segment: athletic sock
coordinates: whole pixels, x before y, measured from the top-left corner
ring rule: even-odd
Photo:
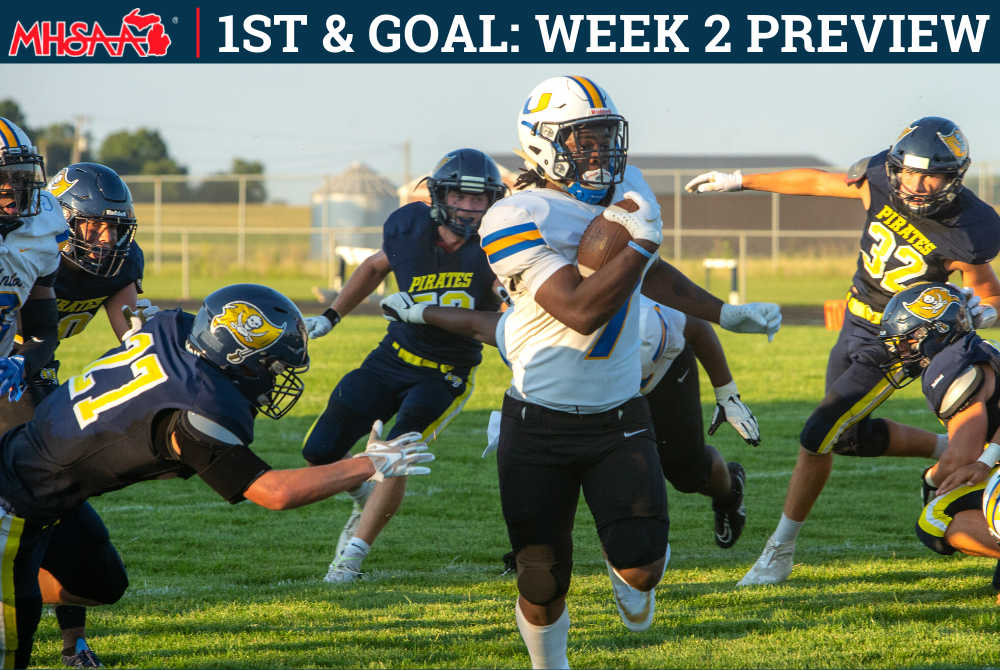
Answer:
[[[558,669],[569,668],[567,653],[568,633],[570,626],[570,620],[568,614],[568,608],[564,607],[563,613],[555,623],[545,626],[536,626],[527,621],[522,612],[518,600],[515,606],[517,625],[528,650],[533,669],[557,668]]]
[[[934,452],[931,459],[939,460],[948,447],[948,434],[938,434]]]
[[[353,537],[346,545],[342,553],[343,557],[351,559],[364,559],[372,547],[358,537]]]
[[[790,542],[794,542],[804,522],[800,522],[792,520],[783,513],[776,529],[771,537],[775,543],[782,544]]]

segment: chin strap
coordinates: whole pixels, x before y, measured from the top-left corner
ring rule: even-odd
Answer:
[[[517,155],[525,160],[528,168],[533,170],[548,183],[553,185],[559,190],[582,202],[589,204],[597,204],[605,198],[610,189],[608,188],[598,191],[584,188],[577,182],[568,185],[553,180],[547,175],[542,167],[526,153],[520,149],[514,147],[513,152]]]

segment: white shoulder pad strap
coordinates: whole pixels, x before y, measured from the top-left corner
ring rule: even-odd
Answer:
[[[970,365],[963,373],[954,380],[942,399],[938,414],[941,419],[946,421],[956,415],[981,388],[985,379],[982,369],[977,365]]]
[[[190,411],[186,414],[190,425],[205,435],[222,443],[232,445],[243,445],[242,441],[229,430],[208,418]]]

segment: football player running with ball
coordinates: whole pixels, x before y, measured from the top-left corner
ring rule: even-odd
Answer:
[[[934,478],[942,483],[936,491],[927,491],[927,499],[916,525],[917,537],[937,554],[950,555],[958,551],[971,555],[1000,559],[1000,549],[997,544],[1000,518],[997,507],[1000,490],[997,475],[986,485],[1000,458],[1000,350],[995,343],[982,340],[972,328],[971,303],[960,290],[950,284],[922,283],[898,293],[886,306],[878,339],[886,347],[888,358],[881,366],[892,384],[900,388],[922,376],[922,389],[932,412],[948,427],[949,445],[934,468]],[[999,560],[992,585],[1000,591],[1000,564]]]
[[[740,332],[776,333],[781,319],[776,305],[729,306],[703,291],[655,255],[662,239],[662,223],[654,196],[638,170],[627,166],[627,124],[605,91],[584,77],[556,77],[543,82],[530,93],[517,119],[521,154],[528,168],[518,181],[519,192],[497,203],[484,217],[482,244],[491,265],[513,298],[514,308],[505,325],[507,354],[513,373],[512,385],[504,397],[498,449],[498,471],[502,509],[516,561],[519,596],[515,610],[518,625],[535,668],[568,668],[567,641],[570,622],[565,600],[572,573],[572,528],[581,487],[596,523],[619,612],[628,629],[641,632],[651,625],[655,608],[653,589],[661,579],[669,556],[667,498],[648,406],[640,396],[639,292],[661,303]],[[627,248],[584,279],[575,263],[581,236],[599,213],[626,228],[632,238]],[[624,196],[639,206],[635,212],[608,212],[605,207]]]
[[[115,334],[120,342],[133,326],[122,310],[144,322],[158,310],[146,300],[136,307],[144,269],[143,251],[133,241],[137,224],[128,187],[113,170],[102,165],[83,163],[65,167],[51,181],[47,190],[57,198],[69,227],[69,241],[64,247],[54,287],[59,320],[57,335],[58,341],[82,333],[102,305]],[[86,607],[117,602],[129,586],[126,571],[99,516],[86,501],[61,519],[53,531],[51,545],[69,544],[77,550],[71,557],[53,550],[43,559],[39,577],[44,603],[56,605],[55,612],[63,636],[63,664],[72,667],[102,667],[99,659],[86,643]],[[26,381],[24,393],[16,403],[0,403],[0,434],[31,419],[38,404],[58,387],[58,362],[52,358]],[[16,339],[15,354],[24,343],[23,332]]]
[[[51,544],[54,523],[91,497],[144,481],[197,475],[230,504],[248,500],[269,509],[287,510],[318,502],[365,481],[430,472],[419,464],[434,460],[414,432],[386,442],[380,439],[381,424],[374,426],[365,454],[326,466],[275,471],[250,450],[257,413],[276,419],[287,413],[305,390],[300,375],[309,368],[305,323],[294,303],[270,288],[246,284],[227,287],[208,295],[196,317],[177,310],[162,312],[53,392],[36,408],[33,419],[0,436],[0,533],[2,585],[4,636],[0,636],[5,667],[27,668],[42,607],[38,575],[42,556],[58,551],[67,565],[80,551],[70,543]],[[87,562],[77,562],[75,580],[86,580]]]
[[[862,235],[860,252],[840,336],[830,355],[826,378],[826,395],[801,431],[799,455],[789,485],[782,517],[758,560],[737,586],[780,583],[792,572],[795,538],[830,475],[833,454],[865,457],[904,456],[938,459],[947,449],[947,437],[881,418],[873,419],[869,415],[895,391],[880,369],[888,354],[877,338],[884,308],[895,293],[921,281],[945,282],[953,271],[960,272],[967,292],[983,299],[973,315],[975,327],[984,327],[994,322],[1000,302],[1000,283],[989,264],[1000,250],[1000,215],[961,184],[970,163],[968,143],[958,126],[943,118],[925,117],[908,125],[889,149],[855,164],[846,175],[807,169],[747,175],[712,172],[697,177],[685,187],[692,192],[755,190],[786,194],[828,196],[859,199],[867,211],[867,223]]]
[[[383,248],[360,265],[324,315],[306,319],[310,339],[326,335],[339,320],[368,298],[391,272],[399,285],[419,302],[495,312],[501,303],[494,289],[496,278],[480,245],[478,233],[484,212],[507,191],[495,162],[487,155],[472,148],[447,153],[427,180],[432,203],[413,202],[395,211],[385,223]],[[461,411],[473,391],[475,371],[481,360],[482,344],[471,338],[456,336],[429,325],[391,323],[385,338],[357,369],[349,373],[335,386],[326,408],[306,436],[303,447],[304,460],[315,465],[340,461],[376,419],[385,422],[397,416],[388,439],[410,432],[419,432],[427,443],[435,439]],[[325,581],[336,584],[359,578],[361,565],[376,538],[402,504],[406,485],[405,478],[373,486],[367,484],[350,493],[356,505],[342,532]]]

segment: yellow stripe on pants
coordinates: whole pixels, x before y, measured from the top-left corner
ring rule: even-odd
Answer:
[[[470,369],[466,384],[466,389],[464,393],[457,397],[439,419],[430,425],[424,432],[422,436],[422,440],[429,443],[436,439],[444,430],[450,422],[456,418],[471,395],[474,388],[474,379],[477,366]]]
[[[824,439],[816,453],[821,454],[827,453],[847,429],[867,416],[892,395],[895,389],[886,379],[877,385],[848,411],[837,420]]]
[[[4,658],[3,668],[13,668],[15,655],[18,646],[17,625],[15,603],[14,562],[17,555],[24,526],[24,520],[4,512],[0,524],[0,545],[2,552],[0,559],[0,597],[2,597],[3,611],[0,621],[3,629],[0,633],[0,639],[3,643]]]

